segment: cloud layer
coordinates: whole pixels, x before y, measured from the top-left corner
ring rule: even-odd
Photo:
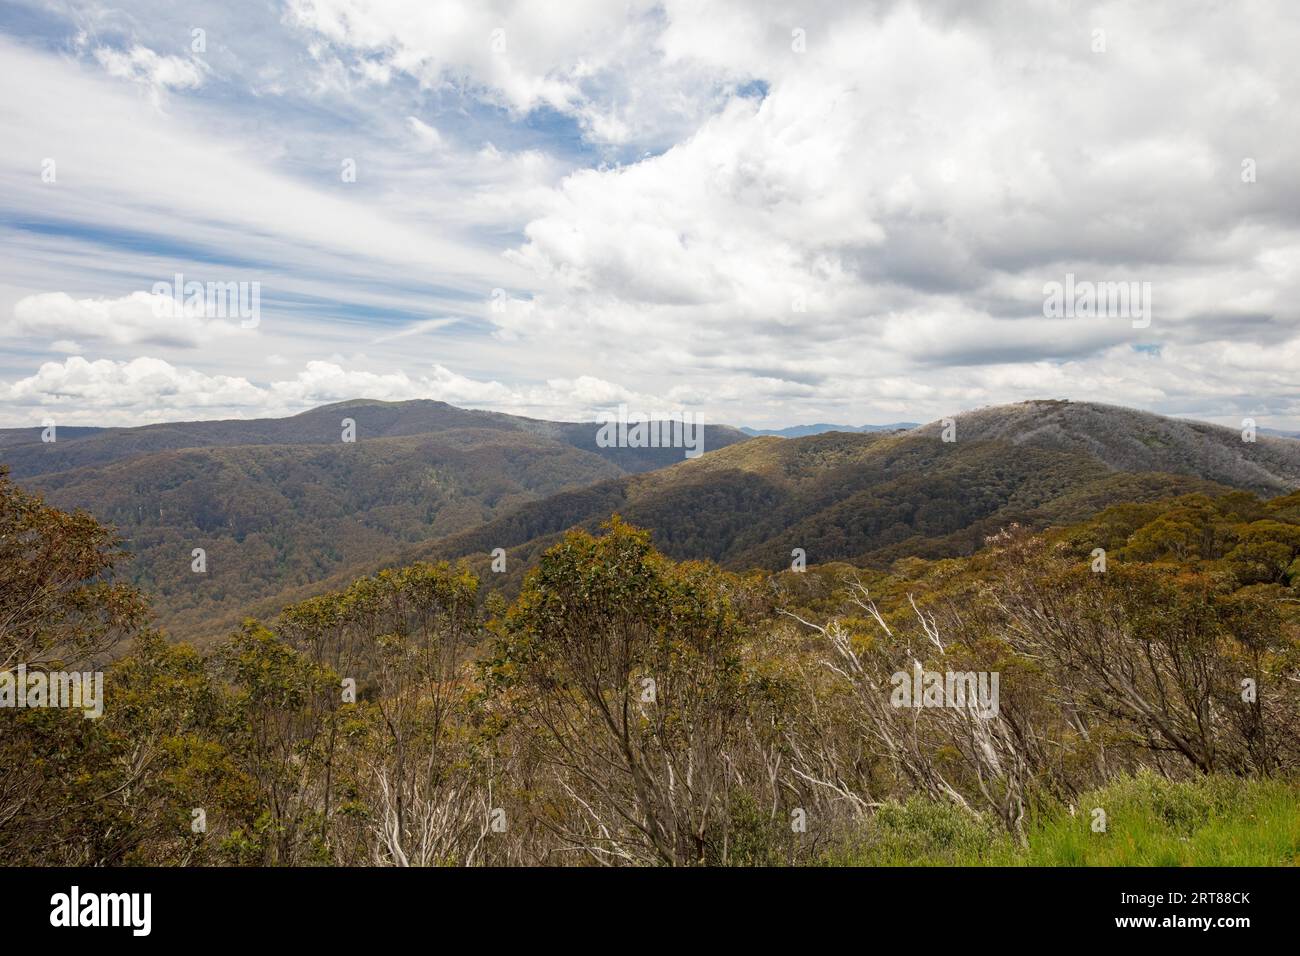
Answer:
[[[81,422],[280,412],[349,397],[424,397],[540,415],[576,416],[628,398],[743,424],[920,419],[978,405],[1040,397],[1094,399],[1227,422],[1248,414],[1277,427],[1300,428],[1300,135],[1291,106],[1300,94],[1300,15],[1281,2],[1243,8],[1191,3],[1045,5],[866,3],[743,3],[403,4],[392,0],[288,0],[251,50],[213,24],[204,56],[134,23],[77,32],[60,53],[54,38],[5,40],[3,119],[18,145],[0,167],[9,212],[28,228],[0,230],[0,241],[30,249],[0,271],[0,322],[14,347],[0,367],[0,423],[26,424],[38,406]],[[202,279],[262,281],[265,319],[252,331],[193,314],[159,325],[143,312],[151,282],[182,269]],[[1070,275],[1086,282],[1150,282],[1152,319],[1044,317],[1044,286]],[[62,105],[75,100],[105,121],[89,128]],[[42,159],[59,158],[57,183],[42,181]],[[17,96],[35,74],[46,93]]]

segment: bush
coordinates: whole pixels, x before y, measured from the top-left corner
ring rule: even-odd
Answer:
[[[993,821],[967,813],[952,805],[914,796],[904,803],[888,802],[881,806],[869,823],[839,846],[828,852],[822,863],[830,865],[855,866],[971,865],[995,856],[1002,856],[1010,852],[1010,843],[1004,832]]]

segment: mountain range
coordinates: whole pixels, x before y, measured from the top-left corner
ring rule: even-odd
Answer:
[[[418,560],[465,560],[494,587],[512,591],[533,559],[569,527],[595,527],[615,513],[652,531],[656,546],[674,558],[708,558],[735,569],[788,567],[797,548],[810,564],[840,561],[882,568],[903,557],[936,558],[970,553],[990,534],[1011,523],[1039,526],[1082,520],[1108,504],[1195,492],[1276,494],[1300,487],[1300,441],[1262,435],[1252,444],[1232,429],[1095,403],[1038,401],[981,409],[922,426],[835,427],[796,437],[756,436],[725,426],[706,426],[703,457],[685,460],[681,448],[606,448],[597,441],[598,424],[542,421],[424,401],[392,403],[361,401],[330,405],[284,419],[177,423],[113,429],[61,429],[49,444],[34,429],[0,430],[0,459],[16,479],[61,508],[81,508],[118,527],[135,558],[128,573],[150,596],[168,632],[201,643],[222,635],[246,615],[271,615],[283,605],[381,568]],[[505,548],[507,573],[491,575],[490,554]],[[342,441],[343,419],[354,421],[356,442]],[[203,548],[205,571],[191,570],[195,548]]]
[[[806,425],[799,425],[778,429],[755,429],[741,426],[741,431],[752,437],[771,436],[789,438],[804,437],[833,431],[844,432],[865,432],[906,430],[917,427],[920,423],[912,422],[900,422],[884,425],[873,425],[869,424],[857,426],[821,423]]]

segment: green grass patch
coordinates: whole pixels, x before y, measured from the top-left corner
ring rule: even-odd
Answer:
[[[1281,781],[1246,780],[1220,776],[1173,782],[1151,773],[1143,773],[1082,796],[1075,814],[1059,808],[1030,824],[1027,849],[1018,848],[991,820],[976,819],[954,807],[918,798],[883,806],[872,819],[824,856],[825,865],[876,866],[1277,866],[1300,865],[1300,785]],[[1105,812],[1105,831],[1093,830],[1097,807]]]

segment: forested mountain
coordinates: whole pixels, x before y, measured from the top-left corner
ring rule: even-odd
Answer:
[[[1096,403],[1042,400],[980,409],[954,417],[957,441],[999,440],[1022,446],[1086,453],[1114,469],[1126,471],[1157,471],[1196,476],[1269,495],[1295,488],[1300,482],[1300,442],[1273,436],[1260,428],[1253,441],[1244,440],[1242,431],[1207,423],[1166,417],[1124,407]],[[944,423],[934,421],[915,430],[920,435],[941,436]]]
[[[904,556],[939,557],[972,553],[985,538],[1011,523],[1035,527],[1080,520],[1111,504],[1146,501],[1192,491],[1216,493],[1235,488],[1270,494],[1300,487],[1300,441],[1260,437],[1252,444],[1230,429],[1089,403],[1032,402],[956,415],[952,442],[943,441],[944,423],[936,422],[902,433],[828,433],[794,439],[760,438],[654,473],[621,478],[526,504],[481,526],[395,556],[395,564],[419,558],[473,558],[481,562],[494,547],[510,548],[517,567],[527,565],[564,530],[575,525],[592,530],[614,512],[652,532],[655,545],[674,558],[708,558],[732,569],[789,567],[794,549],[802,548],[809,563],[840,561],[881,568]]]
[[[1044,534],[1007,526],[968,558],[902,561],[888,571],[826,563],[801,573],[730,572],[706,561],[675,562],[653,549],[649,533],[614,519],[595,535],[570,530],[538,557],[513,601],[484,600],[482,580],[463,566],[421,563],[383,571],[232,629],[204,653],[149,629],[146,598],[111,575],[125,558],[94,519],[45,506],[0,476],[0,659],[31,672],[87,665],[118,644],[128,651],[104,669],[99,720],[71,707],[0,708],[0,859],[11,865],[607,865],[974,864],[1283,865],[1300,863],[1300,692],[1300,492],[1265,500],[1241,491],[1121,504]],[[972,696],[947,698],[943,678],[969,680]],[[899,699],[900,688],[925,677],[925,698]]]
[[[907,430],[918,426],[917,422],[899,422],[885,425],[864,425],[858,426],[822,423],[792,426],[778,429],[758,429],[742,427],[742,431],[751,436],[772,436],[789,438],[802,437],[834,431],[849,432],[870,432]]]
[[[38,430],[9,430],[0,446],[0,464],[9,464],[16,479],[63,509],[81,508],[118,528],[134,558],[125,569],[130,580],[150,594],[164,627],[181,637],[211,636],[214,622],[237,621],[250,605],[337,574],[355,577],[405,544],[438,538],[478,525],[525,502],[684,459],[684,449],[599,447],[596,424],[552,422],[461,409],[438,402],[352,402],[328,406],[286,419],[181,423],[125,429],[59,429],[54,443],[41,443]],[[705,425],[704,449],[746,440],[739,430]],[[342,419],[355,421],[356,442],[342,442]],[[205,571],[194,572],[192,552],[203,548]]]
[[[92,515],[55,509],[0,473],[0,658],[25,672],[104,667],[99,720],[67,707],[0,710],[0,851],[7,862],[113,865],[729,865],[929,863],[1285,864],[1300,861],[1297,724],[1300,719],[1300,491],[1257,497],[1251,486],[1294,485],[1300,442],[1243,442],[1231,431],[1098,407],[1036,403],[975,413],[907,432],[754,438],[657,471],[620,475],[611,461],[530,429],[456,427],[335,444],[248,444],[161,451],[35,479],[130,529],[134,556]],[[933,705],[898,701],[899,678],[968,675],[977,697]],[[379,552],[420,526],[433,532],[393,558]],[[1110,828],[1099,833],[1078,807],[1105,807]],[[510,548],[505,574],[488,569],[489,551]],[[191,571],[190,546],[207,548],[207,571]],[[793,548],[806,551],[807,569],[789,567]]]
[[[73,468],[18,478],[62,508],[83,508],[120,529],[134,558],[126,574],[149,594],[162,623],[174,634],[207,642],[226,632],[247,613],[270,614],[287,604],[385,567],[421,560],[465,559],[485,573],[494,548],[508,551],[506,574],[487,576],[487,587],[515,593],[528,566],[565,531],[575,526],[593,530],[615,513],[651,531],[656,547],[675,559],[707,558],[734,570],[788,568],[798,548],[810,565],[841,561],[881,569],[908,555],[931,558],[971,554],[986,537],[1011,524],[1037,528],[1084,519],[1110,504],[1147,501],[1188,492],[1220,493],[1235,488],[1273,495],[1300,486],[1300,441],[1262,436],[1248,443],[1234,430],[1103,405],[1044,401],[984,409],[955,416],[946,442],[944,421],[896,432],[829,432],[797,438],[746,438],[735,428],[709,427],[703,457],[684,461],[681,449],[599,448],[594,424],[552,423],[459,409],[438,402],[344,403],[281,420],[199,423],[91,432],[49,445],[0,447],[0,460],[36,468],[43,453]],[[338,422],[348,416],[357,422],[357,442],[341,443]],[[190,570],[194,548],[205,549],[206,572]]]
[[[554,422],[485,411],[462,409],[440,401],[420,400],[393,402],[358,400],[323,406],[286,418],[165,423],[127,428],[58,427],[55,442],[42,442],[40,427],[0,430],[1,459],[14,478],[55,473],[89,465],[101,465],[159,451],[249,445],[340,445],[343,418],[354,420],[357,442],[371,439],[443,433],[468,429],[538,436],[593,453],[615,464],[620,472],[637,472],[666,465],[683,458],[681,449],[600,447],[596,441],[598,426],[592,423]],[[704,447],[706,451],[744,440],[747,436],[735,428],[704,425]]]

